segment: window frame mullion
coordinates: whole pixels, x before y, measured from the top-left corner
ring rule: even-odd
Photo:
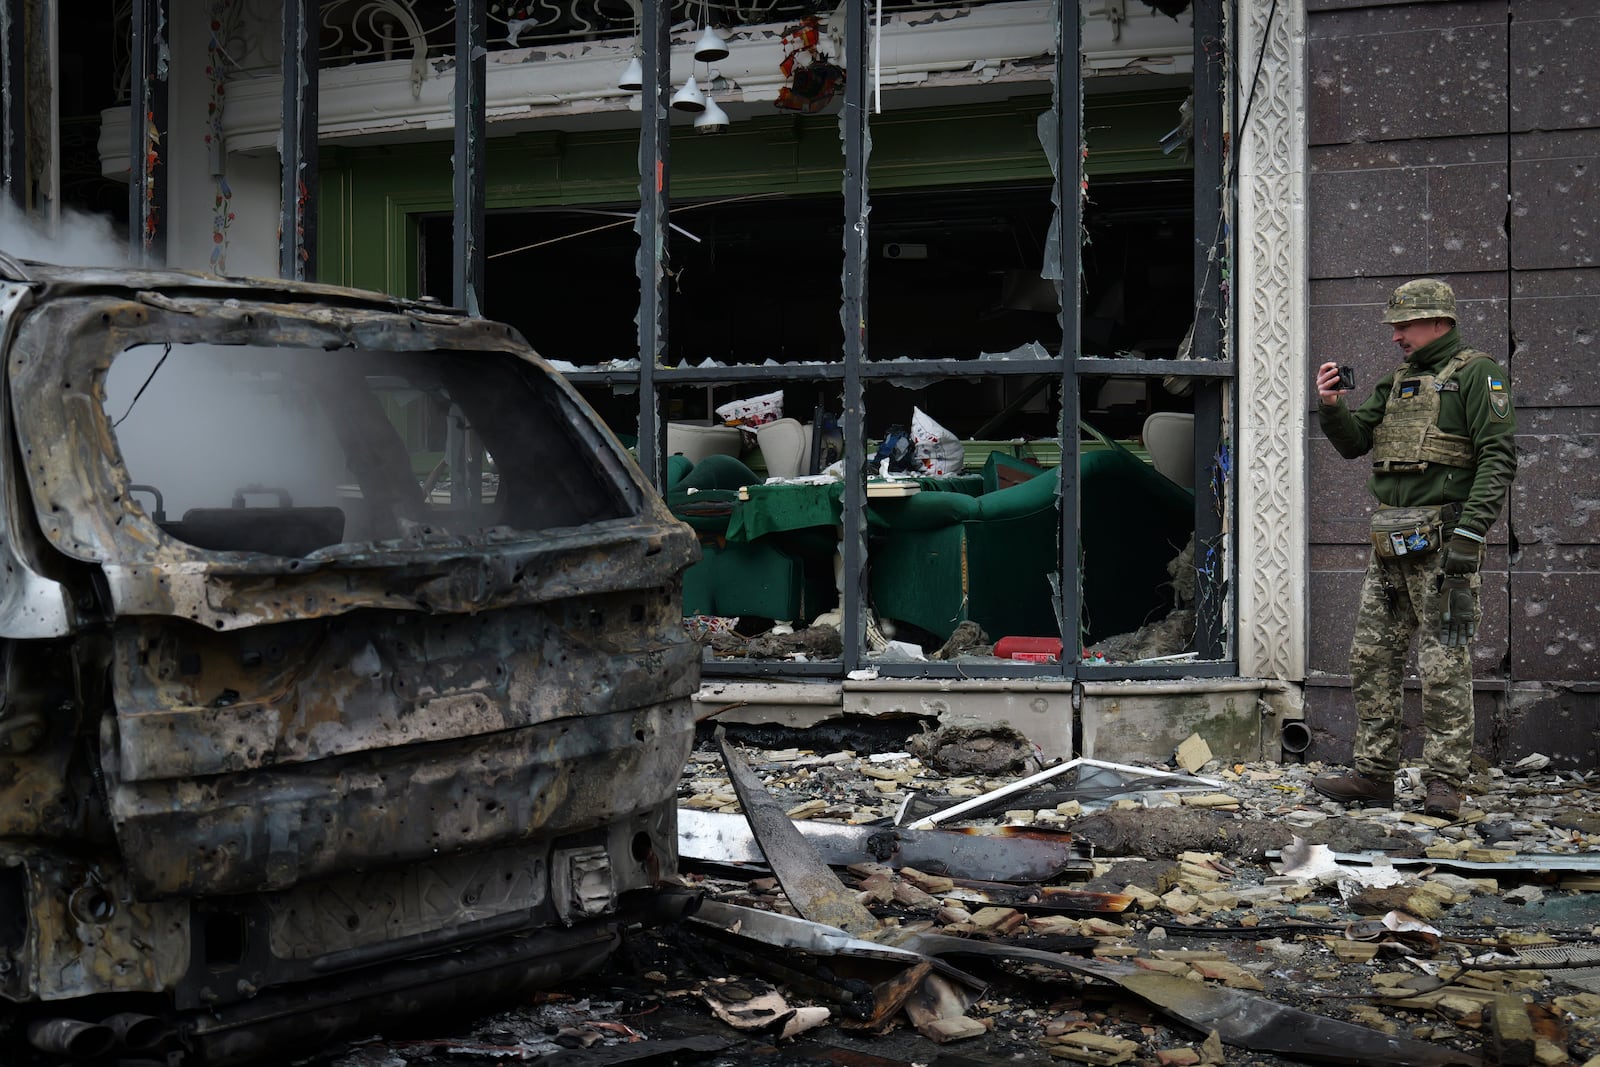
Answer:
[[[1056,58],[1055,75],[1056,136],[1052,145],[1056,191],[1057,260],[1054,266],[1058,282],[1062,360],[1061,391],[1059,574],[1060,609],[1057,619],[1063,646],[1059,667],[1066,676],[1077,677],[1082,634],[1081,627],[1079,504],[1079,388],[1080,274],[1082,215],[1082,113],[1081,24],[1078,0],[1057,0],[1055,7]]]
[[[640,204],[636,224],[640,239],[638,262],[640,297],[637,325],[639,361],[639,407],[637,423],[637,462],[657,490],[665,490],[666,460],[664,453],[665,426],[661,420],[656,371],[666,356],[668,333],[667,245],[670,198],[671,0],[643,0],[640,22],[642,76],[639,177]]]
[[[1223,327],[1224,303],[1228,289],[1225,268],[1231,261],[1221,199],[1227,194],[1224,110],[1227,99],[1225,88],[1225,0],[1193,0],[1194,43],[1193,104],[1195,321],[1192,352],[1196,360],[1229,361]],[[1224,385],[1235,376],[1195,379],[1194,464],[1196,594],[1194,647],[1199,661],[1218,661],[1227,654],[1227,636],[1232,627],[1224,616],[1226,579],[1235,554],[1224,542],[1224,515],[1229,499],[1226,470],[1218,470],[1217,457],[1224,455],[1224,405],[1230,393]]]
[[[851,475],[844,480],[842,519],[843,590],[841,599],[844,671],[856,670],[864,660],[866,617],[866,453],[863,366],[868,354],[867,331],[868,299],[867,284],[868,214],[870,207],[867,97],[870,45],[865,0],[848,0],[846,16],[847,75],[844,106],[844,213],[841,323],[844,361],[843,406],[844,470]]]

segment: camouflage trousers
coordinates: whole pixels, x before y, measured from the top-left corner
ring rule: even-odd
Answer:
[[[1398,769],[1402,750],[1403,681],[1413,633],[1420,631],[1418,657],[1423,693],[1424,777],[1440,779],[1459,789],[1469,772],[1474,730],[1471,646],[1444,647],[1439,639],[1441,602],[1437,587],[1444,553],[1436,552],[1421,557],[1381,560],[1373,555],[1363,582],[1350,658],[1354,700],[1358,714],[1354,754],[1355,767],[1362,775],[1387,780]],[[1480,596],[1480,575],[1470,576],[1474,597]]]

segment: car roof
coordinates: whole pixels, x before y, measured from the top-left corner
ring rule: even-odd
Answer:
[[[321,303],[453,318],[467,318],[465,311],[428,299],[403,298],[369,290],[271,277],[232,277],[170,268],[115,266],[66,266],[10,256],[0,247],[0,279],[41,287],[46,297],[103,293],[161,292],[165,295],[223,299],[278,300]]]

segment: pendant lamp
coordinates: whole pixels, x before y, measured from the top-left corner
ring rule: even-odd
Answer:
[[[712,134],[724,132],[728,129],[730,122],[729,116],[712,98],[706,98],[704,111],[696,117],[693,124],[698,133],[705,134]]]
[[[706,101],[703,93],[698,86],[695,77],[691,74],[684,86],[675,93],[671,100],[671,107],[675,109],[698,114],[706,110]]]
[[[641,91],[643,86],[642,64],[639,56],[633,56],[628,62],[618,80],[617,87],[622,90],[630,92]]]
[[[694,54],[694,59],[699,62],[712,62],[727,58],[730,53],[725,41],[718,34],[715,29],[708,24],[704,29],[696,46]]]

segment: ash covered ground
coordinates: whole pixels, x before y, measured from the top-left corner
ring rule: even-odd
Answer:
[[[1044,906],[1046,885],[1022,885],[1017,899],[997,903],[924,869],[899,870],[867,858],[834,871],[884,926],[934,931],[990,945],[1022,947],[1161,974],[1435,1048],[1441,1062],[1600,1064],[1600,775],[1550,771],[1536,757],[1515,768],[1478,768],[1459,820],[1423,816],[1419,778],[1404,771],[1394,809],[1345,810],[1308,789],[1322,765],[1209,761],[1190,770],[1215,787],[1143,788],[1108,798],[1058,781],[1009,797],[1001,807],[960,821],[970,827],[1022,826],[1092,844],[1093,858],[1055,887],[1128,897],[1125,910],[1066,912]],[[1319,1061],[1309,1048],[1254,1052],[1168,1016],[1158,1005],[1113,983],[993,955],[960,962],[985,988],[957,1011],[946,1005],[937,1026],[907,1011],[871,1021],[870,991],[898,968],[863,973],[847,963],[715,935],[699,918],[628,930],[620,950],[597,974],[477,1019],[420,1019],[408,1030],[339,1045],[313,1060],[320,1067],[428,1067],[486,1062],[931,1065],[1083,1063],[1275,1065]],[[866,825],[982,797],[1041,770],[1025,739],[999,731],[940,732],[904,738],[754,731],[737,748],[768,791],[795,819]],[[711,900],[783,914],[795,911],[775,877],[757,866],[686,856],[681,885]],[[680,808],[733,815],[741,810],[716,745],[706,740],[684,768]]]

